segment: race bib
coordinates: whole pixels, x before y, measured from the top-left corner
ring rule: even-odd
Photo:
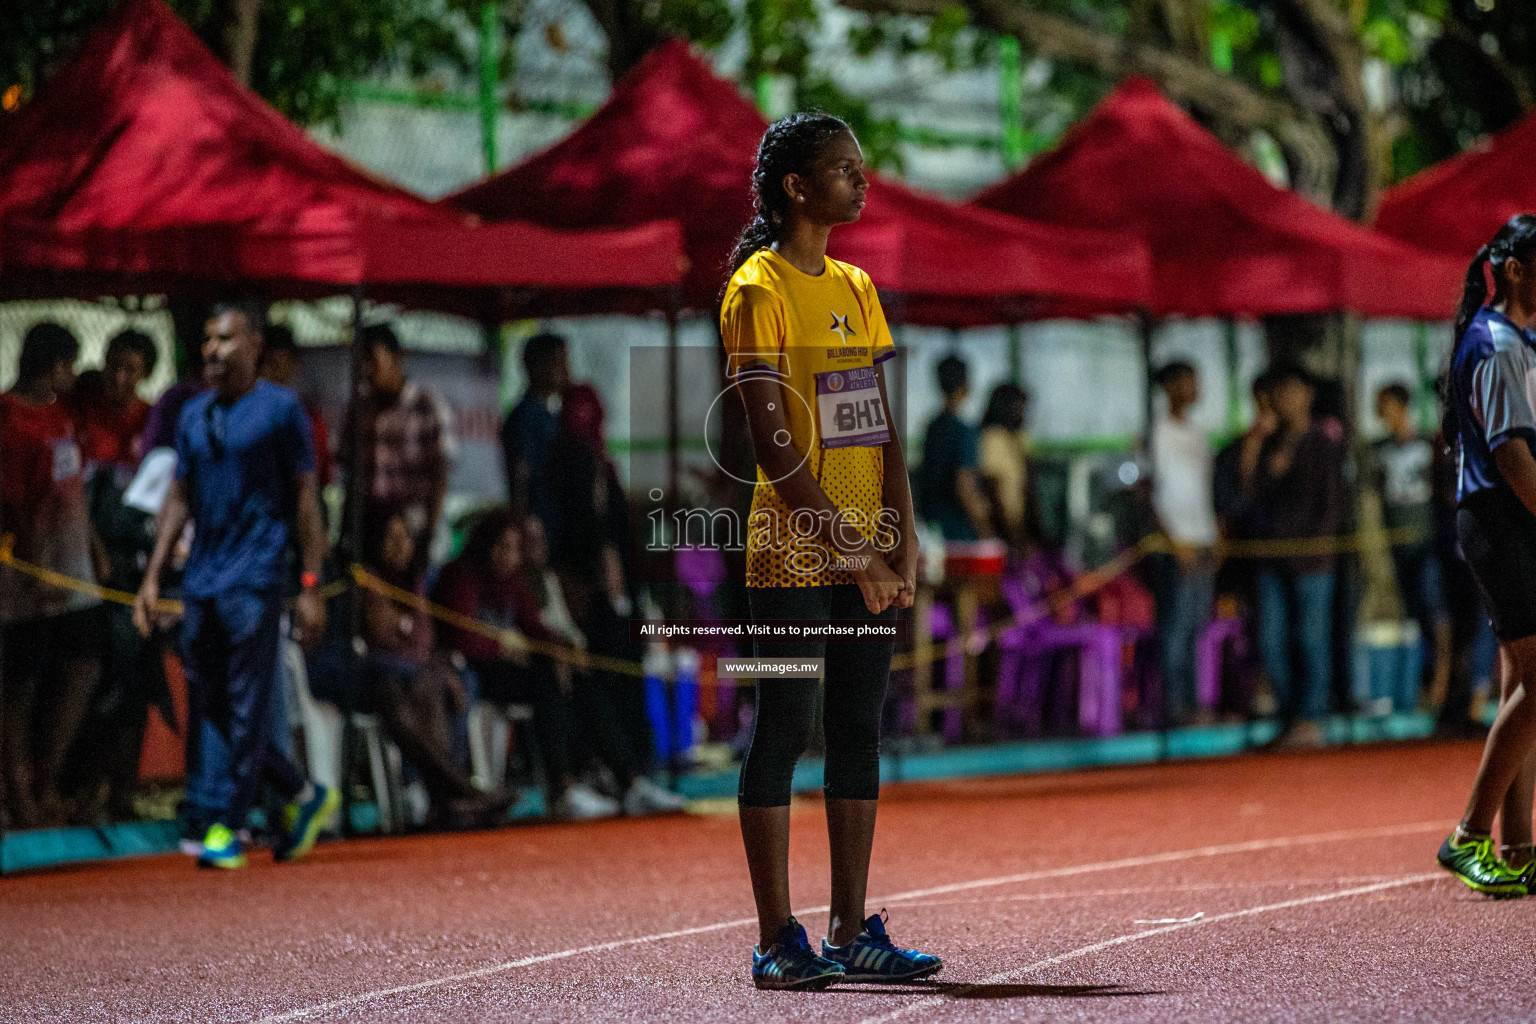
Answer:
[[[818,417],[822,448],[878,447],[889,441],[889,430],[880,393],[877,372],[874,367],[859,367],[846,370],[829,371],[816,374]]]

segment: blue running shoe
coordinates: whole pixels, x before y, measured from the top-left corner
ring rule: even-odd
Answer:
[[[320,833],[330,822],[340,804],[340,793],[336,788],[315,784],[313,797],[302,804],[290,805],[285,810],[287,831],[282,841],[274,852],[274,860],[280,862],[292,861],[301,858],[312,849]]]
[[[202,868],[237,869],[246,867],[246,859],[240,838],[230,829],[222,823],[214,823],[208,830],[203,841],[202,851],[197,860],[198,866]]]
[[[885,982],[918,980],[937,973],[942,967],[942,960],[937,956],[897,947],[887,935],[883,911],[866,919],[862,932],[851,942],[843,946],[835,946],[822,940],[822,956],[842,966],[848,982]]]
[[[821,991],[844,978],[844,971],[841,965],[816,955],[808,941],[805,930],[792,916],[781,930],[774,944],[765,953],[754,946],[752,973],[753,982],[757,988],[769,990]]]

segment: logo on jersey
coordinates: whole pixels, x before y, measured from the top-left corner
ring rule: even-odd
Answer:
[[[855,332],[851,328],[848,323],[848,316],[840,316],[834,312],[831,312],[832,322],[830,329],[839,334],[845,346],[849,337],[855,336]]]

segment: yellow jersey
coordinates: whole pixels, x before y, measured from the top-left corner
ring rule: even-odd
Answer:
[[[752,255],[731,277],[722,305],[721,331],[728,358],[728,374],[736,381],[755,375],[771,375],[783,384],[789,437],[781,442],[792,444],[833,504],[844,513],[844,529],[855,529],[872,540],[880,553],[891,550],[897,541],[898,513],[883,508],[883,444],[894,435],[879,393],[877,364],[896,352],[873,282],[863,270],[827,257],[822,275],[808,275],[768,247]],[[747,587],[832,585],[853,582],[841,556],[820,541],[810,510],[794,515],[759,465],[747,533]]]

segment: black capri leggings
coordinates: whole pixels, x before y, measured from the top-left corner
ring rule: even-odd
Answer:
[[[826,690],[824,721],[826,746],[824,792],[829,799],[878,799],[881,715],[894,645],[894,641],[842,641],[819,638],[796,641],[755,642],[754,657],[823,658]],[[811,739],[816,709],[817,679],[761,677],[756,688],[756,712],[750,744],[741,769],[738,794],[740,804],[757,807],[776,807],[789,805],[795,764]],[[893,606],[878,616],[871,616],[856,584],[822,586],[748,588],[748,598],[754,622],[779,619],[876,621],[896,619],[898,612]]]

